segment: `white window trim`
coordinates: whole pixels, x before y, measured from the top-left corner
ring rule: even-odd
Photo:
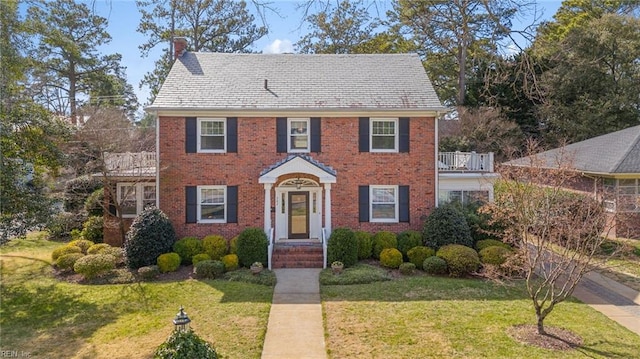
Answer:
[[[227,127],[226,118],[197,118],[197,153],[227,153]],[[220,149],[201,149],[201,139],[202,135],[201,126],[202,122],[222,122],[224,130],[222,137],[223,137],[223,149],[219,150]]]
[[[227,223],[227,209],[228,205],[227,192],[227,186],[210,186],[197,186],[197,223]],[[202,206],[202,189],[223,189],[224,193],[224,219],[202,219],[201,216],[202,210],[201,212]]]
[[[393,153],[399,152],[399,118],[370,118],[369,133],[369,140],[370,152]],[[373,148],[373,138],[378,136],[374,136],[373,131],[373,123],[382,121],[387,122],[394,122],[394,127],[395,131],[394,138],[394,149],[377,149]]]
[[[287,118],[287,151],[290,153],[310,153],[311,137],[311,133],[310,118]],[[307,126],[307,149],[295,149],[291,148],[291,140],[292,136],[291,129],[291,123],[294,121],[302,121],[306,122]]]
[[[136,182],[138,183],[130,182],[123,182],[117,183],[116,192],[116,197],[120,208],[123,201],[120,188],[125,187],[135,187],[136,195],[136,214],[122,214],[122,218],[134,218],[141,213],[144,209],[143,205],[144,201],[144,187],[153,187],[156,191],[156,185],[152,182]],[[157,191],[155,200],[154,198],[154,203],[157,202]]]
[[[399,223],[399,186],[395,185],[369,185],[369,221],[377,223]],[[394,218],[373,218],[373,207],[374,203],[373,200],[374,196],[373,195],[374,189],[388,189],[390,188],[394,190],[395,208]],[[387,203],[378,203],[381,204],[389,204]]]

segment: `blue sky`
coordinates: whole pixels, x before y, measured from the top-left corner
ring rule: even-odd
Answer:
[[[108,19],[109,23],[108,31],[112,37],[111,43],[102,48],[104,53],[120,53],[123,57],[122,64],[127,67],[128,80],[133,86],[140,102],[144,104],[148,96],[148,88],[139,89],[139,84],[145,73],[153,69],[154,60],[160,56],[161,46],[153,50],[147,58],[142,58],[138,46],[144,43],[146,39],[144,35],[136,31],[140,19],[140,15],[134,0],[95,0],[95,7],[96,13]],[[271,53],[292,52],[294,43],[298,41],[307,31],[307,25],[301,26],[302,11],[295,9],[301,1],[284,1],[272,0],[272,6],[279,14],[267,10],[267,22],[269,26],[269,34],[255,43],[254,50]],[[550,18],[556,11],[560,4],[560,1],[541,0],[537,4],[538,11],[543,11],[543,18]],[[390,2],[377,1],[381,15],[391,6]],[[251,3],[247,0],[249,8],[253,10]]]

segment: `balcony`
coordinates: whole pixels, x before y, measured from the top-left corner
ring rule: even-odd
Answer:
[[[134,177],[147,177],[155,175],[156,165],[156,152],[120,153],[114,153],[104,152],[104,164],[108,174],[111,176]]]
[[[442,152],[438,154],[438,167],[440,172],[473,173],[494,173],[494,154],[491,152],[487,153],[465,152],[457,152]]]

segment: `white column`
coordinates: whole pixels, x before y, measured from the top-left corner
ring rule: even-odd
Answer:
[[[329,183],[324,183],[325,195],[325,203],[324,207],[325,223],[324,227],[328,235],[329,234],[331,233],[331,184]]]
[[[267,235],[272,227],[271,220],[271,193],[272,183],[265,183],[264,186],[265,195],[264,196],[264,230]]]

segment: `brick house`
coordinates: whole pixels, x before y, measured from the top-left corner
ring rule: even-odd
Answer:
[[[536,162],[542,163],[542,168],[558,169],[558,158],[568,158],[572,161],[568,166],[580,174],[579,180],[571,184],[570,189],[588,194],[603,202],[613,226],[614,231],[613,235],[620,237],[640,239],[640,125],[578,142],[559,148],[543,152],[536,155]],[[523,158],[505,163],[505,165],[526,166],[531,163],[530,158]]]
[[[157,117],[157,203],[171,220],[179,237],[218,234],[230,239],[248,227],[262,227],[275,244],[296,240],[324,241],[333,228],[342,227],[373,232],[384,230],[398,232],[408,229],[420,229],[424,219],[437,204],[437,116],[444,111],[417,55],[413,54],[367,55],[317,55],[197,53],[185,51],[186,43],[179,38],[176,43],[176,60],[154,102],[146,109]]]

